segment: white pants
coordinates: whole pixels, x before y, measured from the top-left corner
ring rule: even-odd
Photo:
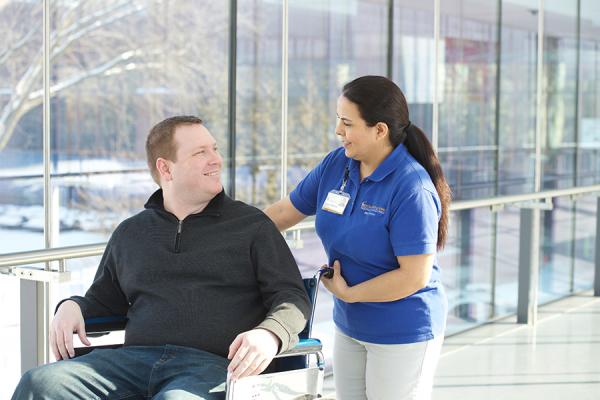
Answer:
[[[443,336],[429,341],[406,344],[396,344],[392,345],[368,343],[354,339],[346,335],[336,328],[333,365],[336,395],[336,400],[429,400],[431,396],[434,374],[440,354]]]

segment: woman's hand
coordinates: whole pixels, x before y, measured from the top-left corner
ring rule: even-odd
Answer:
[[[341,274],[341,265],[338,260],[334,260],[333,267],[334,272],[331,278],[322,277],[321,281],[326,288],[334,295],[341,300],[349,303],[354,301],[351,300],[350,293],[351,288],[347,284]]]

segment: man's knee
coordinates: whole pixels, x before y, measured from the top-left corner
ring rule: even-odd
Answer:
[[[46,384],[43,382],[45,381],[44,376],[45,374],[43,370],[47,366],[45,366],[32,369],[26,372],[21,378],[13,395],[12,399],[15,400],[36,399],[41,397],[43,392],[43,388]]]
[[[12,400],[39,399],[52,399],[54,393],[61,388],[71,375],[68,367],[64,363],[59,362],[34,368],[26,372],[22,377],[13,395]]]

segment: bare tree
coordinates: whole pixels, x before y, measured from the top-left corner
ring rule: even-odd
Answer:
[[[65,1],[52,1],[50,49],[51,78],[50,98],[80,96],[83,89],[96,96],[87,96],[88,102],[96,102],[108,93],[116,93],[127,98],[118,98],[118,102],[151,107],[159,103],[163,110],[154,110],[161,114],[177,109],[201,109],[208,113],[221,111],[225,107],[220,90],[227,83],[223,61],[226,57],[227,9],[217,2],[193,2],[158,0]],[[9,100],[0,103],[0,151],[6,146],[24,115],[43,102],[42,79],[41,9],[23,3],[17,9],[5,10],[3,19],[12,23],[0,25],[7,46],[0,49],[0,65],[4,67],[4,79],[11,89]],[[32,21],[29,29],[17,28],[25,21]],[[141,94],[140,87],[146,86],[155,89]],[[157,96],[169,101],[156,101]],[[131,91],[119,91],[125,86]],[[77,101],[86,101],[85,96]]]

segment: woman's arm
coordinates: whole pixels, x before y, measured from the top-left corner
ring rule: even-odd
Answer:
[[[430,279],[434,258],[434,254],[425,254],[425,255],[397,256],[399,268],[390,271],[351,287],[349,287],[344,279],[341,275],[341,267],[338,261],[334,261],[334,276],[330,279],[322,278],[323,284],[338,298],[348,303],[359,302],[386,302],[395,301],[410,296],[426,286]]]
[[[296,209],[288,197],[286,197],[268,207],[264,210],[265,214],[275,223],[279,231],[283,231],[295,225],[307,217]]]

